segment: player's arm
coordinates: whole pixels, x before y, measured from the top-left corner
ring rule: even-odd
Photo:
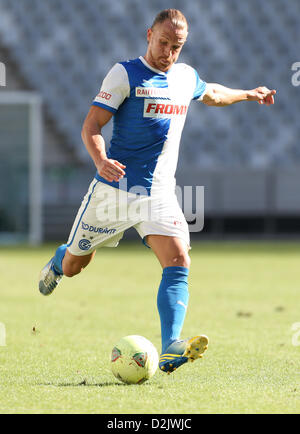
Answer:
[[[103,108],[92,105],[83,124],[81,136],[84,143],[90,155],[93,160],[99,174],[101,176],[109,182],[116,181],[118,182],[125,174],[124,170],[126,166],[125,166],[116,160],[108,159],[105,150],[105,142],[101,132],[103,127],[109,122],[113,115],[113,113]]]
[[[256,101],[260,104],[270,105],[274,104],[274,95],[276,94],[276,90],[271,90],[266,87],[259,87],[255,89],[249,90],[244,90],[232,89],[219,84],[213,83],[207,83],[205,93],[202,99],[202,102],[207,105],[210,106],[222,107],[230,105],[243,101]]]

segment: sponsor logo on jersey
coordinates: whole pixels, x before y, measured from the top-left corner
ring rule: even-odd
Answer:
[[[169,103],[168,101],[162,100],[156,100],[154,101],[150,99],[145,99],[144,104],[144,117],[153,118],[170,118],[178,115],[185,116],[187,113],[188,105],[181,105]]]
[[[169,94],[169,89],[167,88],[147,87],[136,87],[135,93],[136,97],[148,97],[165,98],[169,99],[170,95]]]
[[[112,95],[109,93],[104,91],[100,91],[96,98],[101,98],[107,100],[107,101],[110,100]]]
[[[82,229],[91,232],[100,233],[112,235],[113,234],[117,231],[116,230],[114,227],[113,229],[97,227],[90,225],[87,224],[83,222],[81,222],[82,224]]]

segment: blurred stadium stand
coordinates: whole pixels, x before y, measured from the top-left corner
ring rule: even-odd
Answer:
[[[178,184],[183,185],[205,185],[206,233],[220,234],[240,231],[275,235],[286,226],[291,233],[300,232],[300,225],[295,222],[300,214],[299,182],[300,178],[300,89],[291,85],[291,65],[300,59],[299,47],[300,35],[300,0],[250,0],[174,1],[154,0],[143,2],[135,0],[0,0],[0,60],[7,65],[7,89],[32,89],[40,93],[44,102],[45,127],[44,144],[44,231],[46,239],[64,238],[68,233],[75,213],[93,175],[94,169],[80,138],[81,127],[92,100],[98,92],[103,78],[115,62],[144,55],[146,51],[146,30],[159,10],[172,6],[181,9],[190,23],[190,35],[180,60],[195,67],[204,80],[236,88],[253,88],[262,84],[277,90],[276,104],[272,107],[260,106],[256,103],[240,104],[225,108],[210,108],[198,103],[191,104],[182,140],[178,172]],[[108,125],[105,133],[108,142],[111,129]]]

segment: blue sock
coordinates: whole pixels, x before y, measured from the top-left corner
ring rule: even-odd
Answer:
[[[176,267],[168,267],[164,268],[157,298],[157,305],[160,317],[161,325],[162,349],[162,353],[174,341],[180,338],[180,335],[183,325],[187,308],[189,295],[188,288],[188,277],[189,269],[184,267],[174,266]]]
[[[64,245],[59,246],[55,254],[53,263],[54,269],[57,273],[62,274],[63,274],[62,265],[63,258],[64,258],[67,247],[67,244],[62,244]]]

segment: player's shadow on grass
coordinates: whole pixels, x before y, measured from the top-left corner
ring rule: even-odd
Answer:
[[[57,383],[59,384],[47,383],[41,384],[39,385],[45,386],[64,387],[100,387],[119,386],[127,387],[132,386],[136,386],[136,384],[128,384],[117,382],[113,382],[93,383],[89,383],[84,380],[85,381],[83,381],[79,383]]]

